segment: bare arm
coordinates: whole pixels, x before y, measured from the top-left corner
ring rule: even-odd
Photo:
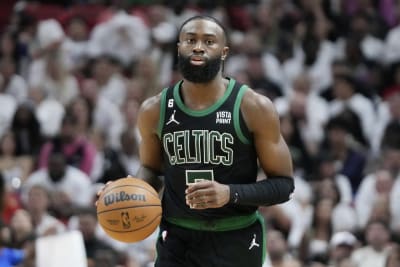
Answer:
[[[159,121],[161,94],[150,98],[143,103],[139,111],[137,124],[141,136],[141,140],[139,146],[139,153],[141,165],[136,175],[139,179],[140,177],[150,184],[158,191],[161,187],[161,182],[158,176],[161,172],[162,168],[162,146],[158,136],[157,135],[157,129]]]
[[[253,133],[255,145],[260,165],[267,176],[284,176],[291,177],[293,176],[292,165],[292,159],[288,148],[281,134],[279,117],[272,102],[267,98],[258,94],[251,90],[248,90],[245,95],[242,102],[242,113],[249,129]]]

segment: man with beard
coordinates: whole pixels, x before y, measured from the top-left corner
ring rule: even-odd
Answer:
[[[183,77],[176,85],[165,89],[158,95],[150,98],[142,104],[138,117],[138,126],[141,135],[140,152],[141,167],[136,175],[160,190],[161,184],[159,177],[163,176],[164,187],[162,200],[163,214],[157,246],[156,267],[225,266],[232,267],[236,266],[261,267],[264,258],[265,244],[262,217],[256,212],[259,205],[272,205],[287,201],[294,188],[292,176],[292,161],[288,148],[280,134],[279,119],[273,105],[269,100],[231,78],[223,77],[221,67],[228,54],[227,35],[222,25],[212,17],[204,16],[195,16],[184,22],[179,31],[178,53],[179,61],[178,65]],[[258,162],[268,178],[257,181]]]
[[[89,206],[93,198],[91,189],[90,179],[86,174],[75,167],[68,165],[65,155],[60,150],[53,150],[49,156],[48,166],[37,170],[30,175],[22,186],[21,197],[25,205],[29,199],[29,193],[34,186],[41,186],[47,190],[50,194],[50,199],[49,208],[53,211],[55,216],[59,219],[66,219],[75,208]]]

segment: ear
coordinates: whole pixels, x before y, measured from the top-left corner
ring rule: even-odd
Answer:
[[[222,60],[225,60],[228,55],[229,49],[229,47],[225,46],[223,49],[221,57]]]

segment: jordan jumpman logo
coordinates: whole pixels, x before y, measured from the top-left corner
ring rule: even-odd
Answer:
[[[260,244],[256,243],[256,234],[254,234],[253,238],[249,247],[249,251],[250,250],[254,247],[259,247],[259,245]]]
[[[170,116],[169,121],[165,124],[168,125],[173,122],[179,125],[180,124],[175,118],[175,116],[176,110],[174,110],[173,114]]]

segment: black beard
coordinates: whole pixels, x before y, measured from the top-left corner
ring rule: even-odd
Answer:
[[[178,67],[183,77],[187,80],[194,83],[207,83],[213,80],[216,76],[220,70],[222,61],[220,57],[211,58],[207,60],[203,66],[195,66],[190,63],[190,57],[183,56],[182,54],[179,54],[178,61]]]

